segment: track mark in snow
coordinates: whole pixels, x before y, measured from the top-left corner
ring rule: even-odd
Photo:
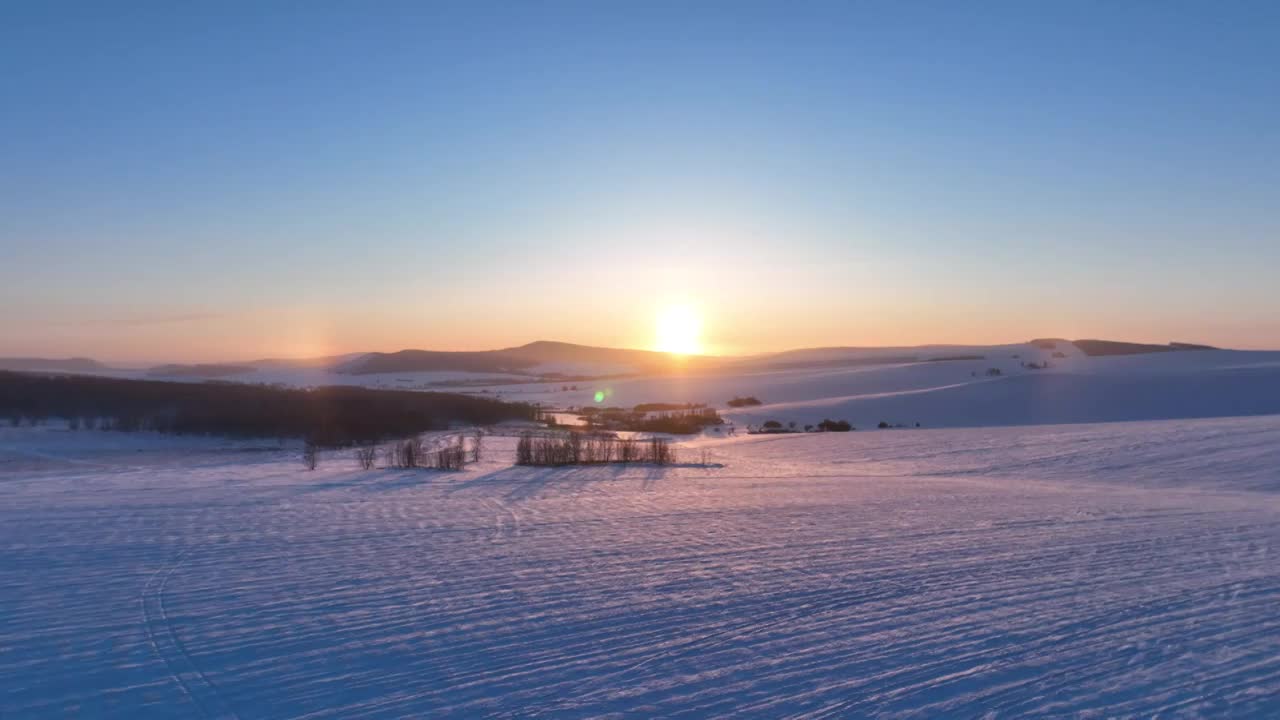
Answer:
[[[518,512],[502,500],[496,497],[482,499],[483,504],[494,511],[494,531],[490,538],[492,543],[498,543],[511,538],[520,537],[523,533]]]
[[[171,577],[186,561],[192,550],[188,547],[178,554],[171,564],[153,573],[144,586],[139,598],[143,622],[150,644],[157,655],[165,664],[171,677],[197,708],[201,717],[216,720],[237,720],[238,716],[225,702],[215,687],[195,663],[178,637],[165,605],[165,589]]]

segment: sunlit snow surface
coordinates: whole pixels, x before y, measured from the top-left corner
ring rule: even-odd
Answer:
[[[510,468],[511,439],[489,439],[487,460],[462,474],[385,470],[359,472],[346,453],[325,456],[318,471],[304,472],[293,450],[259,444],[40,429],[0,429],[0,717],[9,718],[789,717],[1278,716],[1280,697],[1280,417],[1118,424],[704,439],[681,448],[682,461],[698,462],[704,446],[718,467],[535,469]]]

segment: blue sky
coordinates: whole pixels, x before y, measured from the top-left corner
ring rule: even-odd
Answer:
[[[671,302],[698,306],[710,349],[741,353],[808,345],[1015,341],[1042,335],[1200,341],[1243,347],[1280,347],[1280,296],[1273,289],[1280,248],[1280,6],[1276,3],[282,3],[134,4],[11,3],[0,12],[0,251],[0,354],[89,355],[122,360],[217,359],[424,347],[459,349],[512,345],[542,338],[645,347],[655,314]]]

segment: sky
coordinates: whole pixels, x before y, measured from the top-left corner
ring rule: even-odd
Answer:
[[[115,361],[239,360],[409,348],[486,349],[545,339],[609,346],[652,347],[672,306],[697,316],[706,352],[745,353],[811,346],[1013,342],[1044,336],[1204,342],[1246,349],[1280,346],[1280,4],[1215,2],[777,2],[2,3],[0,11],[0,356],[88,356]]]

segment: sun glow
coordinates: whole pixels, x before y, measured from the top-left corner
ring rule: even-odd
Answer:
[[[688,305],[671,305],[660,309],[656,319],[656,338],[654,348],[658,351],[684,355],[691,354],[699,354],[703,351],[701,339],[702,324],[700,316],[696,309]]]

